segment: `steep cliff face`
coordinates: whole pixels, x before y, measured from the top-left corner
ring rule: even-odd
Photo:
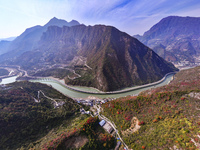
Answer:
[[[121,32],[117,29],[113,27],[109,26],[100,25],[92,26],[88,26],[80,25],[78,26],[69,27],[65,26],[61,28],[54,26],[49,27],[47,31],[42,36],[38,46],[37,50],[24,54],[19,60],[24,63],[29,64],[31,60],[34,65],[45,63],[49,63],[68,64],[73,61],[75,57],[82,57],[87,59],[86,64],[89,66],[85,78],[83,74],[83,76],[79,78],[72,80],[67,80],[67,83],[72,84],[84,85],[88,86],[92,86],[104,91],[111,91],[119,89],[130,86],[152,82],[160,79],[167,73],[177,69],[171,64],[167,62],[150,49],[141,43],[136,39],[123,32]],[[33,59],[36,53],[37,55],[37,61]]]
[[[188,60],[193,63],[193,56],[200,53],[200,18],[190,17],[183,17],[171,16],[163,19],[158,23],[152,27],[149,31],[145,32],[143,36],[134,36],[137,38],[143,43],[153,49],[157,49],[154,47],[158,47],[161,43],[164,47],[164,51],[168,52],[167,53],[167,54],[164,58],[173,62],[175,61],[182,60]]]

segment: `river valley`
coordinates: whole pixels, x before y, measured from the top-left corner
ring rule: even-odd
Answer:
[[[171,73],[169,74],[168,74],[160,80],[156,82],[150,84],[139,86],[131,87],[123,89],[119,91],[109,92],[104,92],[106,93],[96,90],[98,89],[88,87],[70,86],[64,84],[63,81],[61,81],[49,78],[41,78],[33,80],[29,80],[32,82],[38,82],[52,86],[54,88],[60,92],[64,94],[69,97],[74,98],[86,98],[90,96],[100,98],[117,98],[126,96],[131,95],[137,95],[141,92],[149,89],[158,87],[163,86],[167,84],[172,80],[175,73]],[[11,77],[3,78],[1,83],[0,84],[8,84],[14,82],[15,82],[18,76],[17,75]],[[21,74],[23,73],[18,73]]]

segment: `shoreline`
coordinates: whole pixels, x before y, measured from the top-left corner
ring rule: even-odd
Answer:
[[[66,84],[64,79],[54,78],[56,77],[51,76],[49,77],[43,77],[46,78],[50,78],[56,80],[61,83],[71,88],[76,89],[76,87],[80,88],[78,87],[83,88],[90,88],[95,90],[99,92],[100,93],[104,93],[104,92],[96,88],[92,87],[83,86],[75,85],[76,86],[72,85],[68,85]],[[61,82],[59,81],[63,81],[63,83]],[[78,88],[77,90],[79,90]]]
[[[143,88],[145,88],[151,86],[156,86],[156,85],[161,83],[165,80],[167,76],[172,74],[176,74],[178,72],[169,72],[171,73],[167,73],[163,78],[158,81],[151,83],[143,85],[132,87],[131,87],[127,89],[115,91],[103,92],[97,92],[85,91],[74,88],[70,86],[59,81],[58,78],[50,77],[52,78],[48,77],[46,78],[48,79],[52,79],[47,81],[53,82],[51,81],[53,81],[71,90],[78,92],[90,94],[97,94],[101,95],[108,94],[118,94],[131,91],[136,90]],[[41,78],[39,79],[39,78],[35,80],[41,80]],[[84,86],[80,86],[83,87],[84,89]],[[169,84],[171,81],[168,83]]]
[[[169,75],[173,74],[173,75],[177,73],[178,72],[170,72],[163,76],[163,78],[155,82],[142,85],[140,85],[132,87],[126,87],[126,88],[115,91],[111,91],[105,92],[99,90],[99,89],[92,87],[81,86],[77,86],[69,85],[65,84],[65,80],[64,79],[56,78],[52,76],[46,77],[35,77],[32,79],[28,79],[26,80],[31,82],[35,80],[35,81],[39,80],[38,82],[42,81],[52,82],[52,81],[57,83],[61,85],[66,88],[70,89],[70,90],[82,93],[91,94],[97,94],[101,95],[112,94],[118,94],[122,93],[129,92],[136,90],[142,89],[143,88],[147,88],[151,86],[155,86],[162,83],[166,78]],[[20,70],[17,71],[27,72],[25,71],[20,69]],[[24,77],[33,77],[28,75]],[[169,83],[167,83],[168,85],[171,81],[170,79]],[[23,76],[24,75],[20,75],[22,78]],[[17,67],[18,67],[19,70],[19,66],[14,66]],[[18,72],[18,77],[19,77],[19,73]],[[88,89],[83,89],[86,88]],[[7,65],[6,67],[8,67]]]

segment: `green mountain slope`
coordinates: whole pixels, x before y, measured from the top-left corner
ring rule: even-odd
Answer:
[[[200,142],[200,121],[199,117],[200,109],[200,86],[199,79],[200,67],[197,68],[181,71],[175,75],[175,80],[168,85],[158,88],[149,90],[142,93],[136,97],[131,96],[123,98],[118,99],[107,103],[103,105],[104,115],[114,121],[125,142],[130,148],[135,149],[198,149]]]
[[[97,150],[103,150],[101,149],[109,150],[115,146],[115,141],[114,137],[105,132],[103,128],[99,124],[99,119],[96,117],[91,117],[85,114],[81,115],[79,110],[82,106],[86,111],[89,107],[78,104],[71,99],[58,92],[52,88],[46,85],[38,83],[31,83],[26,81],[24,82],[17,82],[4,86],[0,86],[0,145],[0,149],[5,150],[12,150],[16,149],[21,150],[50,150],[55,149],[59,150],[70,149],[79,149],[88,150],[94,148]],[[59,107],[55,107],[55,103],[54,100],[58,102],[66,102],[59,105]],[[42,91],[43,94],[40,93],[38,100],[38,91]]]
[[[43,84],[26,82],[16,82],[5,87],[1,87],[0,94],[0,139],[0,149],[16,149],[22,147],[22,146],[27,147],[31,143],[41,138],[46,135],[49,131],[63,123],[65,121],[72,119],[77,111],[79,111],[80,106],[71,99],[65,96],[48,86]],[[40,102],[38,102],[38,91],[41,90],[47,97],[58,99],[63,99],[56,102],[64,102],[64,104],[61,104],[60,107],[55,108],[55,103],[51,100],[40,93],[39,98]]]

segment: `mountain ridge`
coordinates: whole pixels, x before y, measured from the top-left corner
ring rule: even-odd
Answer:
[[[103,110],[102,114],[110,120],[115,123],[116,127],[122,138],[127,145],[129,149],[146,149],[150,150],[155,149],[199,149],[200,139],[199,133],[200,119],[199,121],[200,95],[199,89],[200,87],[199,80],[200,66],[186,70],[182,70],[176,74],[173,81],[166,85],[158,88],[153,88],[146,91],[142,92],[137,96],[130,96],[118,98],[112,101],[110,101],[102,105]]]
[[[194,58],[195,54],[199,55],[200,51],[200,43],[199,45],[200,38],[200,34],[198,34],[200,30],[200,17],[184,17],[174,16],[170,16],[165,18],[164,18],[156,24],[143,34],[143,36],[136,35],[135,37],[137,38],[143,43],[153,49],[160,44],[162,44],[165,48],[165,52],[169,53],[168,54],[165,58],[166,60],[174,62],[186,60],[193,63],[195,61]],[[158,51],[155,52],[159,53]]]
[[[48,27],[54,25],[62,27],[63,26],[71,26],[81,24],[76,21],[67,22],[67,21],[60,19],[55,18],[57,17],[53,17],[48,23],[43,26],[38,25],[28,28],[19,36],[14,40],[13,40],[5,51],[7,51],[8,52],[0,56],[2,62],[3,61],[11,58],[15,58],[15,57],[20,55],[24,52],[32,50],[36,47],[37,47],[37,43],[40,39],[40,38],[45,31],[46,31]]]
[[[100,25],[91,26],[80,25],[69,27],[65,26],[61,27],[53,26],[48,27],[47,32],[43,33],[40,41],[39,41],[37,49],[25,53],[13,63],[21,65],[27,69],[42,68],[48,63],[50,67],[55,64],[64,64],[75,68],[75,71],[79,72],[81,77],[72,80],[69,78],[65,78],[66,84],[90,86],[97,88],[104,91],[112,91],[131,86],[143,84],[156,81],[162,78],[167,73],[176,70],[172,64],[168,63],[157,55],[152,50],[145,46],[136,39],[125,33],[120,31],[114,27],[110,26]],[[85,62],[80,65],[76,64],[70,65],[76,57],[81,61],[84,57]]]

